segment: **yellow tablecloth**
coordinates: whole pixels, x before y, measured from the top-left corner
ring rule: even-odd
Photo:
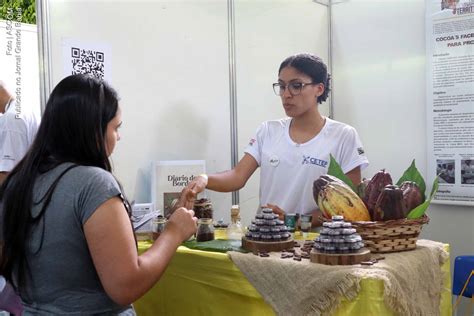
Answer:
[[[228,257],[227,254],[194,250],[181,246],[160,281],[144,296],[134,304],[137,314],[141,316],[154,315],[274,315],[273,309],[265,303],[260,295]],[[360,292],[357,298],[351,301],[343,299],[338,309],[334,315],[340,316],[347,315],[394,315],[394,313],[386,307],[383,297],[384,286],[382,281],[371,279],[363,279],[360,284]],[[452,315],[450,264],[448,259],[441,269],[446,273],[445,285],[440,304],[441,315]],[[151,245],[146,242],[139,242],[139,251],[143,252]],[[448,251],[450,246],[446,245]]]

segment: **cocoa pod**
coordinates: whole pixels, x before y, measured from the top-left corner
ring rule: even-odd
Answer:
[[[404,204],[405,202],[406,212],[408,213],[419,205],[423,203],[423,196],[421,191],[419,187],[415,182],[409,181],[404,181],[400,186],[401,191],[402,189]]]
[[[377,221],[384,220],[382,221],[400,219],[406,217],[406,210],[405,203],[403,199],[403,192],[398,186],[394,185],[388,185],[384,187],[377,200],[374,211],[374,216],[373,220]]]
[[[375,205],[380,194],[386,185],[390,185],[393,184],[392,179],[389,173],[382,169],[373,176],[367,185],[365,190],[365,194],[363,200],[366,205],[372,220],[374,220],[375,212]]]

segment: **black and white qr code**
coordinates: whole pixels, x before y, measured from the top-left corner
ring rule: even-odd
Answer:
[[[99,79],[103,80],[105,75],[105,71],[104,63],[105,57],[103,52],[88,50],[72,47],[71,50],[71,60],[73,68],[72,70],[72,74],[90,74],[95,77]]]

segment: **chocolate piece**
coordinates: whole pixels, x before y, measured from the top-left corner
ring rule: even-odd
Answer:
[[[282,238],[280,234],[277,234],[273,235],[273,241],[280,241]]]
[[[265,220],[261,219],[257,219],[256,218],[255,223],[257,226],[261,226],[265,225]]]
[[[337,236],[341,235],[341,230],[339,229],[333,229],[329,231],[329,236]]]
[[[263,208],[262,211],[264,214],[272,214],[273,212],[274,211],[270,208]]]
[[[265,252],[262,252],[258,255],[261,257],[269,257],[270,255],[269,254]]]
[[[275,226],[277,225],[276,220],[264,220],[264,224],[268,226]]]
[[[353,228],[346,228],[342,229],[342,234],[345,235],[350,235],[356,233],[356,230]]]
[[[364,265],[370,266],[374,264],[372,261],[363,261],[359,264]]]
[[[288,258],[292,258],[293,256],[293,254],[291,253],[282,253],[281,256],[281,258],[285,259]]]
[[[258,241],[259,239],[260,241],[261,235],[260,233],[252,233],[252,240]]]

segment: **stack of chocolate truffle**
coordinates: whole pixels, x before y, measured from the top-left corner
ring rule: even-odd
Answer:
[[[352,227],[351,223],[343,221],[343,216],[332,216],[332,222],[323,222],[323,227],[318,237],[314,241],[314,249],[320,252],[340,254],[357,252],[365,246],[360,235],[356,233],[356,229]]]
[[[264,208],[261,213],[257,214],[251,225],[249,226],[248,231],[245,235],[246,239],[248,240],[266,242],[276,242],[285,241],[290,239],[291,235],[288,230],[287,226],[285,226],[283,221],[278,219],[278,214],[273,213],[272,209]]]

